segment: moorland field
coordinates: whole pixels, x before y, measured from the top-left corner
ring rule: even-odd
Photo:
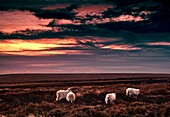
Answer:
[[[0,117],[52,117],[170,117],[170,74],[125,74],[120,74],[16,74],[0,75]],[[76,100],[72,103],[68,102],[64,99],[58,102],[55,101],[56,95],[56,91],[62,89],[66,89],[70,87],[78,87],[72,91],[76,93]],[[125,95],[125,90],[129,87],[140,88],[141,92],[138,98],[130,98]],[[117,101],[113,104],[105,104],[104,99],[106,94],[114,91],[117,95]]]

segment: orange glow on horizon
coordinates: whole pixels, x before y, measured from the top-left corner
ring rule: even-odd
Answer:
[[[54,51],[50,50],[52,51],[19,51],[9,52],[11,51],[7,52],[9,51],[5,52],[0,52],[2,54],[16,55],[25,56],[42,56],[57,55],[62,55],[67,54],[80,55],[81,54],[86,55],[84,54],[88,55],[92,53],[84,53],[80,50],[52,50]]]
[[[49,55],[53,55],[66,54],[65,52],[61,51],[54,51],[56,52],[52,51],[15,51],[13,52],[2,52],[2,54],[6,54],[15,55],[28,56],[42,56]]]
[[[48,44],[46,45],[39,43],[26,42],[22,41],[14,40],[15,41],[11,41],[8,43],[4,43],[0,44],[1,48],[0,46],[0,51],[4,51],[5,48],[5,51],[17,51],[32,50],[41,50],[50,48],[55,47],[58,45]]]
[[[76,43],[76,40],[72,38],[67,38],[65,39],[48,39],[30,40],[4,40],[6,41],[1,40],[0,43],[0,54],[4,54],[19,55],[31,56],[48,55],[63,54],[74,53],[76,54],[80,52],[77,50],[50,50],[50,49],[62,47],[74,47]]]

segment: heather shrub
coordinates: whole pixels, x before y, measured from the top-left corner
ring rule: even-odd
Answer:
[[[46,117],[62,117],[68,112],[61,112],[63,111],[56,109],[51,110],[49,113],[48,113]]]

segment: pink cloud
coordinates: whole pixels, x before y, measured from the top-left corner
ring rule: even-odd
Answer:
[[[74,24],[72,20],[62,19],[57,19],[55,23],[59,25],[70,24]]]
[[[93,15],[94,13],[94,15],[98,14],[103,11],[108,9],[109,8],[113,8],[113,6],[111,5],[105,4],[102,4],[98,5],[85,5],[79,6],[81,7],[72,11],[79,13],[77,15],[77,16],[82,17],[84,17],[88,14]]]
[[[152,13],[149,11],[142,11],[141,10],[140,15],[148,15]]]
[[[121,16],[114,18],[111,19],[116,22],[125,21],[135,21],[135,22],[139,21],[143,21],[144,19],[142,17],[138,16],[137,17],[130,15],[121,15]]]
[[[16,11],[0,11],[0,16],[1,14],[0,21],[0,31],[7,33],[11,33],[15,31],[21,30],[32,29],[36,30],[37,29],[45,30],[49,30],[52,28],[43,26],[46,25],[52,20],[50,19],[39,19],[33,15],[34,14],[28,11],[20,11],[14,10]]]
[[[99,23],[97,24],[101,23],[114,22],[121,22],[126,21],[131,22],[132,21],[136,22],[146,20],[148,19],[143,19],[142,17],[138,16],[136,17],[132,15],[120,15],[120,16],[113,18],[105,18],[101,19],[93,18],[94,19],[90,21],[86,21],[86,24],[95,24]]]
[[[106,49],[119,50],[138,50],[142,49],[138,47],[134,47],[130,45],[119,45],[114,44],[110,45],[102,47],[102,48]]]
[[[147,45],[157,45],[166,46],[170,46],[170,42],[149,42],[151,43],[147,43]]]

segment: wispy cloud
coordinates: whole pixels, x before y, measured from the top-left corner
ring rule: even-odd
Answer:
[[[152,46],[156,45],[165,46],[170,46],[170,42],[149,42],[151,43],[147,43],[147,45],[151,45]]]
[[[64,40],[58,39],[49,40],[51,39],[30,40],[10,40],[0,41],[0,54],[10,54],[15,55],[32,56],[51,55],[63,54],[67,54],[76,53],[74,54],[81,53],[77,50],[49,50],[53,48],[66,47],[73,47],[76,43],[76,41],[70,38],[71,39],[62,39]]]
[[[58,4],[45,6],[40,9],[45,10],[53,10],[65,8],[71,5],[68,3],[64,3],[66,4]]]
[[[114,44],[102,47],[103,48],[115,50],[127,50],[125,51],[134,50],[141,50],[141,48],[132,46],[133,45],[114,45],[116,44],[112,45]]]
[[[97,15],[100,15],[101,13],[102,12],[108,9],[109,8],[113,8],[114,6],[110,4],[96,4],[98,5],[90,4],[85,4],[87,5],[83,5],[79,6],[79,8],[72,10],[77,13],[76,16],[79,17],[86,18],[87,14],[89,16]]]

